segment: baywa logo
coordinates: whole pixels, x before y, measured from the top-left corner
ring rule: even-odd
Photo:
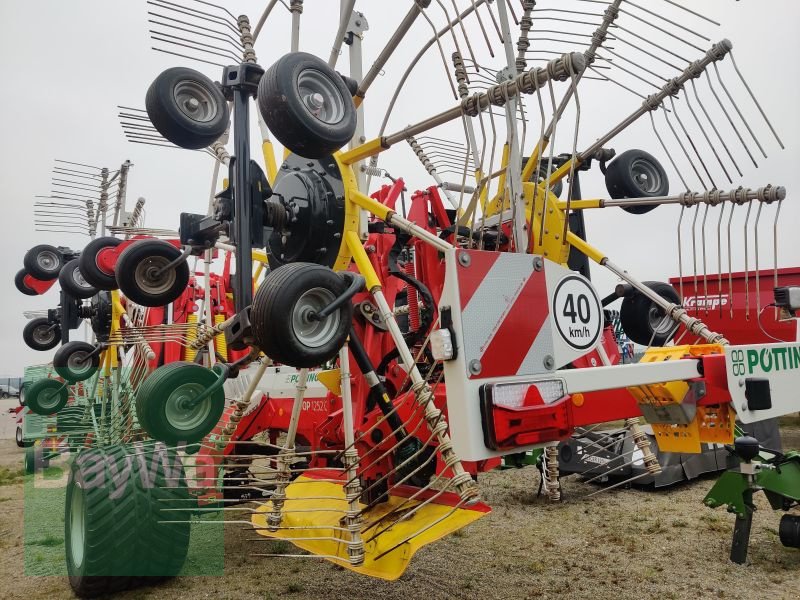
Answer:
[[[179,450],[184,450],[187,446],[169,447],[160,442],[152,446],[136,443],[129,446],[118,446],[107,448],[94,448],[81,451],[73,458],[74,466],[51,466],[49,457],[41,447],[31,448],[28,457],[30,473],[34,474],[33,483],[35,488],[58,488],[67,486],[71,469],[77,483],[84,489],[104,488],[109,490],[111,499],[115,499],[124,494],[130,482],[144,489],[184,487],[189,481],[180,457]],[[200,481],[195,474],[193,485],[204,484],[213,486],[213,482],[206,479]]]
[[[795,346],[764,348],[759,349],[733,350],[731,354],[732,372],[734,376],[752,375],[755,371],[766,373],[800,369],[800,345]]]

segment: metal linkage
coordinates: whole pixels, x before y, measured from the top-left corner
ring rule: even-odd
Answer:
[[[740,187],[726,192],[718,189],[695,192],[688,191],[677,195],[658,197],[622,199],[604,199],[600,201],[603,207],[622,206],[638,206],[670,204],[679,204],[685,207],[690,207],[702,204],[710,206],[717,206],[724,203],[732,203],[740,206],[751,201],[756,201],[768,204],[781,201],[786,198],[786,187],[768,185],[755,189]]]
[[[546,68],[534,68],[521,74],[514,79],[492,86],[484,92],[471,95],[466,98],[457,106],[402,130],[381,138],[382,148],[388,148],[400,141],[427,131],[464,115],[474,117],[493,106],[502,106],[510,99],[521,93],[532,94],[550,81],[566,81],[572,73],[582,72],[586,64],[583,55],[578,53],[571,53],[549,62]]]

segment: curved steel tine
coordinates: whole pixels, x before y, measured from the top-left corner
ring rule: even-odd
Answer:
[[[684,300],[684,285],[683,272],[682,249],[682,231],[681,229],[682,223],[685,213],[686,206],[682,204],[677,226],[677,237],[678,259],[679,281],[679,293],[682,303]]]
[[[456,3],[456,0],[451,0],[452,5],[455,12],[455,18],[457,21],[464,37],[470,57],[475,61],[475,55],[465,28]],[[451,20],[448,13],[442,5],[443,12],[444,12],[448,22]],[[440,3],[440,0],[436,1]]]
[[[721,99],[714,88],[710,74],[707,69],[705,73],[709,87],[709,88],[721,109],[734,131],[742,146],[748,155],[755,167],[759,167],[749,148],[735,124]]]
[[[743,229],[744,235],[744,268],[745,290],[745,319],[750,321],[750,309],[749,286],[749,244],[748,227],[752,206],[752,201],[749,201]]]
[[[782,206],[783,200],[779,200],[777,206],[773,224],[773,287],[778,287],[778,219]],[[775,320],[777,320],[779,310],[775,306],[774,315]]]
[[[578,137],[580,125],[581,109],[579,94],[577,89],[578,79],[571,67],[570,69],[571,93],[576,105],[576,111],[572,149],[571,157],[577,156],[577,149]],[[574,185],[575,161],[571,159],[569,173],[569,182],[567,194],[564,224],[562,235],[562,245],[567,245],[567,235],[569,227],[569,219]]]
[[[760,284],[759,261],[759,225],[761,214],[764,204],[763,202],[759,202],[754,227],[754,249],[755,273],[756,319],[760,319],[761,314],[760,297]]]
[[[494,59],[495,55],[485,27],[483,21],[477,8],[475,0],[470,0],[475,15],[480,29],[490,55]]]
[[[696,234],[696,225],[700,210],[700,206],[698,203],[695,207],[695,212],[693,217],[691,230],[692,232],[692,249],[693,271],[693,278],[695,302],[695,315],[699,314],[699,303],[696,301],[699,294],[697,261]]]
[[[665,121],[671,131],[683,153],[699,180],[702,188],[707,188],[707,187],[684,145],[679,135],[670,121],[667,111],[665,109],[664,113]]]
[[[740,177],[743,175],[731,152],[728,147],[715,124],[713,119],[710,116],[701,100],[694,80],[690,81],[694,95],[701,109],[720,143],[726,152],[738,174]],[[688,94],[687,96],[687,105],[688,103]],[[729,181],[730,183],[730,176],[728,176]],[[728,175],[727,170],[725,175]]]
[[[723,203],[720,207],[720,213],[717,225],[717,238],[718,278],[717,284],[718,290],[718,299],[719,317],[722,318],[723,309],[722,306],[722,249],[721,232],[721,227],[723,218],[725,211],[725,204]]]
[[[654,29],[686,45],[699,52],[704,52],[703,48],[696,45],[660,26],[655,24],[649,20],[627,10],[619,9],[626,14],[638,21],[645,24]],[[710,38],[697,34],[696,35],[706,41],[710,41]],[[639,7],[628,0],[626,4]]]
[[[734,59],[733,53],[731,51],[730,56],[733,67],[750,96],[778,143],[782,149],[786,149],[784,145],[762,107],[761,106],[746,80],[740,71]]]
[[[490,1],[486,1],[485,5],[491,19],[496,32],[497,36],[501,43],[503,42],[503,38],[501,30],[496,18],[492,10]]]
[[[732,184],[733,182],[713,143],[712,142],[697,114],[692,106],[688,93],[685,93],[684,95],[688,109],[698,126],[709,147],[717,160],[728,182]],[[714,184],[713,179],[711,184]]]
[[[680,127],[698,159],[706,175],[710,181],[713,189],[717,189],[716,184],[705,163],[694,141],[688,132],[681,119],[675,107],[674,99],[671,95],[669,98],[673,113]],[[702,187],[706,187],[705,182]]]
[[[484,237],[487,203],[491,200],[492,180],[490,176],[486,185],[486,193],[484,201],[481,207],[481,213],[480,240],[478,249],[484,250]],[[489,161],[490,169],[489,174],[492,172],[494,163],[497,145],[497,129],[492,111],[487,111],[492,133],[491,152]],[[498,189],[499,194],[503,191]],[[499,247],[495,249],[499,251]]]
[[[676,27],[694,35],[706,41],[710,41],[710,38],[691,29],[677,22],[667,18],[661,14],[652,11],[630,0],[628,0],[627,4],[635,7],[638,9],[664,21]]]
[[[547,166],[546,172],[548,176],[545,187],[544,203],[549,196],[551,186],[549,174],[553,171],[554,148],[556,144],[558,123],[560,120],[557,113],[557,106],[552,81],[548,81],[548,88],[551,105],[553,112],[551,116],[552,130],[550,137]],[[539,235],[540,244],[543,239],[544,235],[546,218],[548,213],[543,203]]]
[[[706,205],[704,211],[701,227],[702,255],[703,273],[704,295],[706,299],[704,303],[705,307],[705,314],[709,315],[708,304],[709,292],[708,287],[707,264],[706,241],[706,224],[710,205]]]
[[[733,291],[732,268],[732,257],[731,234],[731,230],[733,215],[737,204],[731,204],[731,212],[730,210],[727,226],[727,241],[728,263],[728,293],[730,314],[730,318],[733,319],[734,315],[733,304]]]
[[[749,123],[742,113],[730,92],[723,81],[717,64],[714,62],[714,70],[717,78],[722,88],[753,139],[765,159],[767,155],[758,139],[752,129]]]
[[[534,195],[531,207],[531,216],[529,226],[529,232],[528,251],[533,253],[535,247],[534,234],[535,210],[536,210],[539,193],[539,185],[534,187]],[[537,88],[536,93],[540,116],[540,135],[535,147],[541,149],[543,145],[545,137],[545,119],[546,117],[540,88]],[[542,213],[540,215],[542,221],[546,212],[543,207]],[[541,243],[541,236],[538,241]],[[538,166],[537,171],[538,174]]]

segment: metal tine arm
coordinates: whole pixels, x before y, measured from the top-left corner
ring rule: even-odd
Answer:
[[[382,70],[393,53],[398,47],[400,43],[423,10],[429,6],[431,0],[414,0],[413,4],[369,70],[364,76],[358,87],[354,97],[357,103],[365,97],[366,93],[371,85]]]
[[[503,106],[508,99],[515,97],[520,93],[531,94],[551,80],[564,81],[569,78],[571,72],[581,72],[586,64],[582,54],[572,53],[550,62],[545,69],[535,68],[525,72],[513,79],[491,87],[484,92],[468,96],[457,106],[398,132],[381,138],[383,149],[387,148],[398,142],[458,118],[463,115],[475,116],[493,106]]]
[[[684,193],[670,196],[643,198],[619,199],[605,199],[600,201],[604,207],[619,206],[677,204],[688,207],[704,204],[711,206],[716,206],[722,203],[732,203],[738,205],[742,205],[748,202],[755,201],[768,204],[784,200],[786,196],[786,188],[782,186],[775,186],[769,185],[755,189],[741,187],[728,191],[716,190],[708,190],[701,192],[693,192],[689,191]]]
[[[587,157],[594,156],[596,152],[623,130],[647,113],[660,107],[663,101],[668,97],[676,95],[687,82],[700,76],[709,65],[723,59],[733,46],[729,40],[722,40],[707,51],[703,58],[690,64],[680,75],[666,82],[660,91],[647,97],[640,108],[635,111],[606,134],[602,136],[584,151],[578,154],[574,159],[579,163]],[[567,163],[556,172],[557,176],[563,177],[569,169],[569,163]]]
[[[199,19],[223,25],[229,29],[238,36],[239,32],[235,25],[237,18],[225,9],[213,4],[203,2],[202,3],[222,11],[227,15],[224,17],[164,0],[147,0],[147,3],[153,6],[193,17]],[[192,0],[190,1],[200,2],[200,0]]]
[[[536,148],[523,168],[522,178],[525,182],[530,179],[534,170],[538,168],[538,163],[545,146],[549,143],[557,122],[568,105],[575,90],[575,86],[583,75],[585,69],[575,70],[573,78],[574,85],[570,86],[540,139]],[[591,67],[595,61],[597,51],[607,40],[609,29],[619,15],[619,8],[622,0],[614,0],[604,11],[602,21],[592,35],[592,45],[583,53],[586,66]]]

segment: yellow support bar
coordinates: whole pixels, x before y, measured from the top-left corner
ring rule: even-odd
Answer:
[[[572,200],[569,204],[570,210],[578,210],[587,209],[602,208],[603,199],[581,199],[579,200]],[[556,206],[560,210],[565,211],[567,208],[567,201],[559,201]]]
[[[381,289],[381,282],[371,263],[360,239],[355,232],[350,231],[345,234],[346,238],[346,242],[353,256],[355,262],[359,271],[365,278],[368,291],[373,292],[376,288]]]
[[[378,154],[386,149],[383,145],[382,138],[375,138],[345,152],[342,152],[339,156],[339,162],[345,165],[351,165],[355,163],[371,157]]]
[[[592,260],[598,264],[602,264],[602,262],[606,257],[600,250],[594,247],[573,233],[568,231],[566,241],[567,239],[568,244],[574,247]]]
[[[389,214],[394,212],[386,206],[374,199],[369,197],[362,193],[354,190],[351,195],[351,200],[357,205],[385,221],[388,219]]]
[[[485,199],[488,192],[488,181],[482,190],[481,197],[481,207],[485,209],[485,216],[491,216],[500,213],[508,207],[506,188],[507,171],[510,148],[508,144],[504,144],[499,172],[498,187],[497,192],[487,205]]]
[[[266,169],[267,179],[271,184],[274,184],[277,172],[277,167],[275,157],[273,143],[269,140],[264,140],[262,144],[262,152]]]
[[[522,175],[522,181],[531,181],[534,171],[537,167],[542,153],[547,147],[549,140],[546,138],[542,140],[542,147],[540,148],[538,142],[523,168]]]

